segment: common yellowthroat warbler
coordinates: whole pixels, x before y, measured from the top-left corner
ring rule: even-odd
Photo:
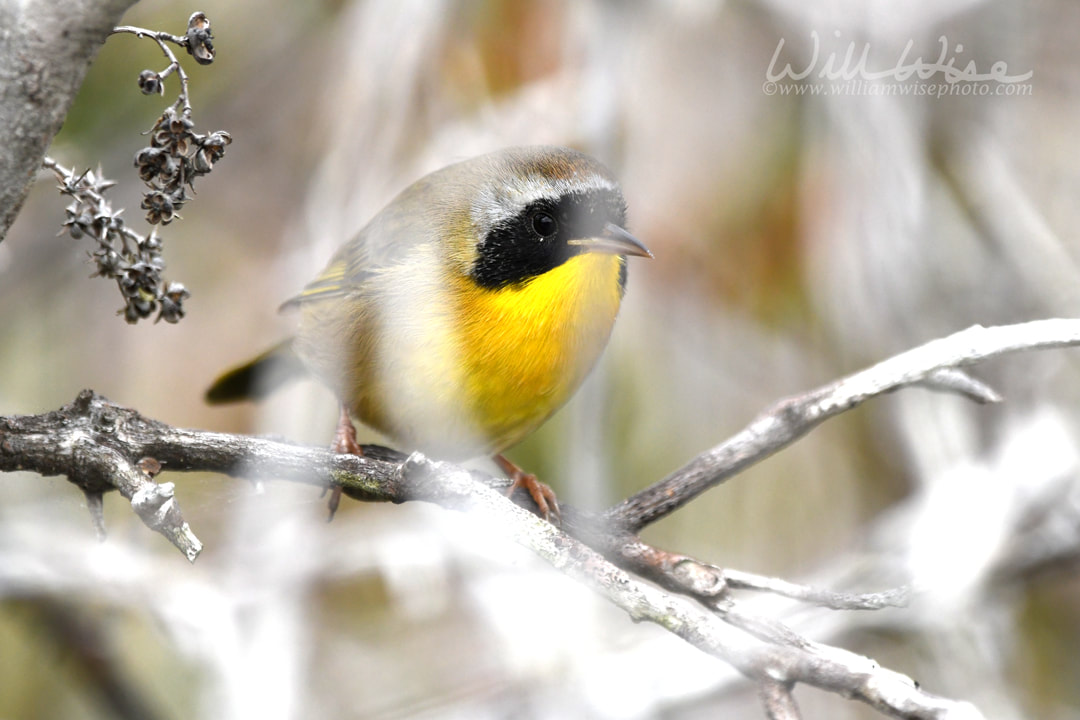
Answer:
[[[418,450],[447,460],[493,455],[502,468],[530,492],[544,516],[558,512],[553,492],[500,455],[527,436],[568,400],[592,368],[608,340],[625,289],[628,255],[652,257],[648,249],[624,230],[626,207],[619,185],[603,164],[575,150],[553,147],[509,148],[448,166],[424,177],[405,189],[334,255],[325,270],[299,294],[281,306],[300,309],[298,334],[219,378],[207,392],[208,402],[219,403],[259,396],[307,369],[335,391],[343,406],[335,450],[360,453],[350,415],[387,436],[403,450]]]

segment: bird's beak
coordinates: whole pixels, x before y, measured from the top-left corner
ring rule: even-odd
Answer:
[[[639,240],[622,228],[612,223],[607,223],[604,227],[602,233],[594,237],[573,239],[569,240],[567,244],[581,247],[584,252],[595,252],[622,255],[628,255],[652,258],[652,253]]]

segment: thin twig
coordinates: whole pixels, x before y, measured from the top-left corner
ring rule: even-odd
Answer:
[[[769,720],[798,720],[802,717],[795,702],[791,685],[772,680],[764,680],[759,685],[759,694]]]
[[[632,534],[679,509],[702,493],[799,439],[825,420],[855,407],[876,396],[905,387],[930,382],[940,389],[960,390],[965,396],[972,396],[971,386],[956,387],[954,383],[942,380],[942,372],[1014,352],[1080,346],[1080,320],[1052,319],[990,328],[975,326],[900,354],[871,367],[807,393],[780,401],[731,438],[700,455],[679,470],[607,511],[604,516],[611,525]]]
[[[133,26],[119,26],[114,28],[111,34],[129,33],[141,38],[151,38],[156,42],[171,64],[158,74],[160,78],[164,79],[173,72],[177,73],[181,86],[181,91],[173,106],[182,106],[183,115],[190,117],[192,110],[189,97],[189,85],[188,76],[167,42],[171,42],[181,47],[187,47],[187,39],[182,36],[178,36],[162,31],[153,31]]]
[[[875,610],[887,607],[905,607],[909,602],[911,593],[909,588],[898,588],[882,592],[864,593],[842,593],[789,582],[781,579],[727,568],[721,571],[729,588],[765,592],[835,610]]]
[[[1002,402],[1002,396],[989,386],[964,372],[953,368],[944,368],[928,374],[926,378],[916,384],[929,389],[959,394],[980,404],[990,404]]]

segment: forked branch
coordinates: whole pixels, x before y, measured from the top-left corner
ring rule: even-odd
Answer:
[[[599,516],[566,508],[562,530],[505,501],[499,492],[508,482],[415,454],[408,457],[369,445],[363,458],[269,439],[174,428],[114,404],[87,390],[61,410],[33,416],[0,417],[0,471],[30,470],[46,475],[64,475],[87,494],[92,512],[104,490],[117,489],[130,501],[144,524],[167,537],[193,561],[201,547],[173,499],[172,484],[155,482],[157,471],[213,471],[235,476],[270,477],[321,486],[337,483],[352,497],[366,501],[426,501],[470,513],[539,555],[555,568],[596,590],[635,619],[656,623],[702,650],[726,661],[759,684],[766,711],[773,717],[799,717],[790,689],[800,682],[864,701],[884,713],[905,718],[982,718],[973,706],[927,694],[908,679],[856,654],[803,639],[777,621],[745,614],[730,597],[732,587],[770,592],[829,607],[860,610],[904,603],[903,591],[847,596],[721,568],[649,546],[636,537],[636,530],[686,504],[703,491],[798,439],[826,419],[884,393],[914,385],[927,385],[988,402],[1000,399],[988,388],[959,369],[986,359],[1019,351],[1080,345],[1080,320],[1046,320],[991,328],[975,327],[904,353],[804,395],[779,402],[731,439],[696,458],[683,469]],[[638,581],[627,569],[656,582],[660,587]]]
[[[782,400],[761,414],[742,431],[700,455],[672,474],[607,511],[605,517],[611,525],[635,534],[648,525],[672,513],[702,493],[799,439],[825,420],[855,407],[874,397],[910,386],[922,386],[963,395],[981,402],[997,402],[1001,399],[993,390],[962,372],[961,368],[992,358],[1016,352],[1080,346],[1080,319],[1050,319],[1012,325],[991,327],[975,326],[894,356],[875,365],[809,392]]]

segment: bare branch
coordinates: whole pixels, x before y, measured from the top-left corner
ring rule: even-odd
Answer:
[[[0,470],[32,470],[45,474],[64,474],[92,498],[110,489],[119,489],[147,525],[167,537],[193,560],[201,546],[182,518],[169,483],[154,483],[158,469],[216,471],[232,475],[271,476],[317,485],[340,484],[347,495],[363,500],[399,502],[421,500],[469,512],[538,554],[557,569],[596,590],[636,620],[656,623],[707,653],[724,660],[761,686],[766,709],[776,717],[797,717],[789,689],[801,682],[860,700],[889,715],[908,718],[981,718],[974,706],[928,695],[905,676],[881,668],[869,659],[804,638],[779,621],[742,612],[729,594],[732,587],[764,591],[836,608],[873,608],[903,603],[904,591],[859,595],[833,593],[720,568],[647,545],[625,529],[630,525],[566,508],[566,532],[505,501],[502,494],[485,485],[504,487],[506,482],[415,455],[408,457],[370,445],[362,458],[265,439],[172,428],[85,391],[72,404],[56,412],[35,416],[0,418]],[[705,484],[718,481],[800,437],[825,419],[884,392],[922,383],[988,399],[992,392],[954,369],[1009,352],[1080,344],[1080,320],[1051,320],[987,329],[977,327],[922,346],[805,395],[781,402],[740,434],[686,466],[703,470],[682,485],[684,495],[666,511],[685,503]],[[656,581],[661,587],[642,583],[626,572],[626,567]],[[698,604],[669,593],[668,589],[695,599]]]
[[[806,649],[773,646],[755,659],[765,679],[786,685],[801,682],[865,702],[884,714],[914,720],[976,720],[985,716],[970,703],[954,701],[923,693],[912,679],[884,668],[868,658],[837,648],[812,643]]]
[[[592,549],[522,509],[505,502],[500,494],[474,481],[472,474],[449,464],[431,461],[416,453],[402,467],[402,477],[414,497],[469,511],[472,516],[525,545],[560,571],[603,595],[635,620],[655,623],[700,649],[731,664],[750,679],[789,686],[799,681],[862,701],[885,713],[902,718],[928,718],[958,720],[975,720],[984,716],[973,706],[924,693],[910,678],[883,668],[871,660],[846,651],[805,641],[781,645],[761,642],[703,608],[636,579],[605,560]]]
[[[98,396],[84,391],[75,402],[58,412],[39,416],[0,418],[0,470],[30,469],[47,474],[64,474],[88,495],[88,505],[98,533],[103,533],[99,502],[90,498],[99,497],[104,491],[115,489],[131,502],[133,509],[147,527],[165,536],[193,562],[201,551],[202,545],[182,517],[174,498],[174,485],[170,483],[158,484],[131,457],[120,441],[117,448],[100,440],[116,428],[113,407]]]
[[[796,584],[779,579],[716,566],[687,555],[666,551],[643,542],[635,536],[623,535],[596,536],[576,524],[568,530],[573,535],[582,538],[591,546],[604,552],[607,557],[620,566],[655,582],[670,590],[693,597],[709,607],[714,608],[727,599],[730,590],[738,589],[770,593],[826,608],[841,610],[874,610],[886,607],[901,607],[908,603],[910,592],[905,588],[869,593],[843,593]],[[590,518],[596,524],[598,518]]]
[[[764,680],[759,687],[759,694],[761,698],[769,720],[798,720],[802,717],[792,694],[792,686],[772,680]]]
[[[1077,346],[1080,342],[1080,320],[1051,319],[1006,326],[989,327],[975,326],[900,354],[866,369],[807,393],[782,400],[761,415],[742,431],[696,458],[679,470],[607,511],[604,516],[612,525],[632,534],[677,510],[705,491],[799,439],[826,419],[851,409],[876,396],[913,385],[930,383],[940,389],[958,390],[966,396],[990,396],[967,383],[957,385],[957,376],[941,373],[1014,352]]]
[[[962,371],[950,368],[944,368],[931,373],[922,381],[917,384],[923,387],[944,392],[951,392],[962,395],[978,403],[983,404],[999,403],[1004,399],[991,387]]]
[[[841,593],[789,582],[780,579],[727,568],[722,570],[727,585],[732,589],[740,589],[766,592],[835,610],[873,610],[889,607],[904,607],[909,603],[911,593],[909,588],[899,588],[883,592],[867,593]]]
[[[46,474],[64,474],[86,492],[100,493],[115,487],[130,500],[143,521],[194,558],[200,547],[184,521],[172,495],[172,483],[156,484],[151,477],[160,467],[181,471],[216,471],[233,475],[270,476],[318,485],[337,482],[349,496],[372,501],[425,501],[460,510],[532,550],[558,570],[595,590],[636,620],[655,623],[707,653],[726,661],[756,682],[805,683],[865,702],[891,715],[915,718],[982,717],[969,705],[929,695],[900,674],[885,670],[869,659],[807,641],[777,622],[740,613],[730,601],[714,602],[715,611],[635,578],[585,543],[505,500],[503,494],[477,481],[479,475],[448,463],[434,462],[417,453],[407,458],[374,446],[365,446],[366,457],[337,454],[274,440],[174,428],[112,403],[86,390],[74,402],[58,411],[39,415],[0,418],[0,471],[31,470]],[[505,485],[507,481],[491,479],[492,485]],[[576,513],[578,523],[588,516]]]

